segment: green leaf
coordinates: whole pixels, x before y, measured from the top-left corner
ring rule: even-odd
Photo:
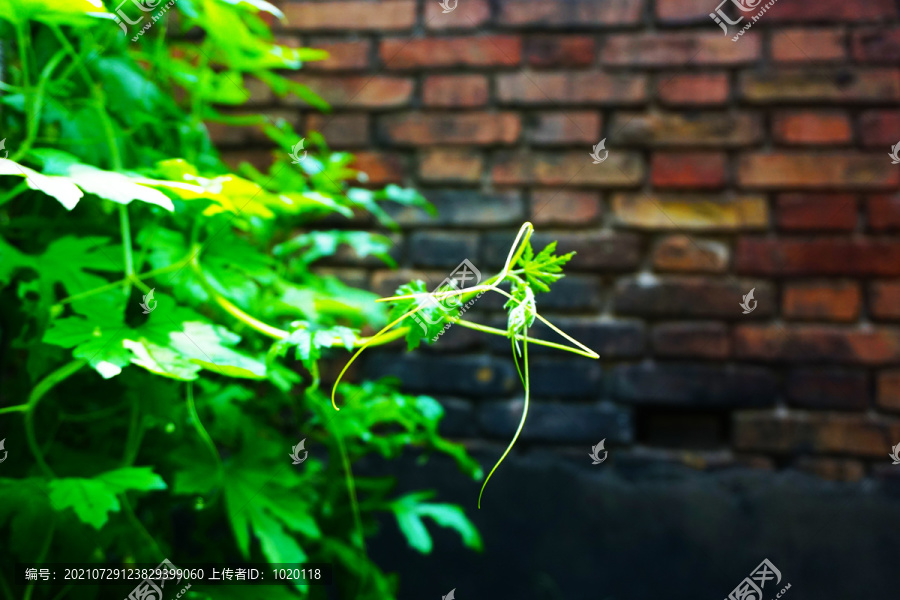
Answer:
[[[146,466],[144,467],[129,467],[106,472],[94,477],[94,480],[105,483],[109,488],[117,493],[121,493],[129,490],[146,491],[167,489],[167,487],[164,481],[158,474],[154,473],[152,467]]]
[[[483,549],[481,538],[474,526],[459,507],[450,504],[426,503],[421,501],[432,496],[432,492],[415,492],[402,497],[390,503],[389,507],[393,511],[398,522],[398,526],[412,548],[424,554],[430,554],[432,547],[431,537],[423,521],[423,517],[428,517],[434,520],[438,525],[456,530],[462,538],[464,544],[468,547],[479,551]]]
[[[559,257],[555,255],[556,241],[550,243],[535,257],[529,240],[516,266],[523,269],[528,284],[536,291],[546,292],[550,290],[548,285],[562,278],[562,266],[574,257],[575,251]]]
[[[46,176],[9,159],[0,159],[0,175],[10,175],[24,177],[29,188],[40,191],[55,198],[68,210],[72,210],[78,203],[84,194],[68,177]],[[4,13],[0,3],[0,16]],[[0,0],[1,3],[9,0]]]
[[[79,478],[65,478],[55,479],[49,482],[49,497],[52,508],[57,511],[63,511],[68,508],[72,508],[79,520],[99,530],[106,524],[110,512],[118,512],[121,506],[116,495],[130,490],[143,491],[165,489],[166,485],[160,477],[152,472],[151,467],[132,467],[105,472],[91,479]]]
[[[119,374],[122,368],[130,363],[132,355],[122,344],[130,332],[127,326],[120,322],[95,323],[78,316],[55,320],[43,336],[42,342],[67,348],[74,348],[73,357],[86,360],[102,376],[107,379]]]
[[[395,292],[395,296],[418,294],[419,298],[412,298],[395,301],[388,318],[391,323],[410,311],[422,306],[423,308],[416,313],[405,318],[399,325],[408,327],[406,338],[408,351],[418,347],[422,340],[430,341],[442,331],[445,324],[449,322],[450,308],[437,301],[427,292],[424,281],[418,280],[401,286]]]

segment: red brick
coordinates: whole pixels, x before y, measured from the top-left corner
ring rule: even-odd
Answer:
[[[323,61],[316,61],[304,63],[304,68],[309,70],[324,71],[364,70],[369,66],[370,41],[329,41],[318,39],[311,39],[309,45],[317,49],[326,50],[329,54],[329,58]]]
[[[708,152],[686,153],[654,153],[652,157],[651,174],[651,182],[654,187],[665,188],[719,188],[724,186],[726,182],[726,174],[727,158],[724,153]]]
[[[518,152],[500,152],[495,155],[492,176],[495,185],[520,185],[537,184],[549,186],[628,187],[639,186],[644,176],[644,165],[638,154],[619,151],[611,152],[607,160],[600,164],[593,165],[587,148],[582,152],[528,153]]]
[[[818,22],[853,23],[865,21],[880,21],[886,19],[896,19],[898,15],[897,6],[892,0],[869,0],[865,2],[848,2],[844,0],[793,0],[789,2],[778,2],[768,10],[765,16],[767,22],[775,23],[782,22]]]
[[[787,144],[810,145],[841,144],[850,142],[852,138],[852,130],[849,118],[845,113],[822,112],[791,111],[776,113],[773,120],[773,134],[776,142]]]
[[[789,319],[800,319],[834,321],[853,321],[858,318],[861,305],[861,294],[857,283],[851,282],[827,282],[815,283],[806,282],[786,284],[783,294],[783,315]]]
[[[647,99],[646,77],[642,75],[620,74],[611,74],[592,71],[581,72],[523,73],[497,75],[497,88],[500,101],[509,104],[546,104],[550,105],[595,103],[600,104],[641,104]]]
[[[900,241],[872,239],[826,237],[814,239],[773,239],[744,237],[738,240],[736,251],[736,268],[739,273],[783,276],[802,275],[890,276],[900,275]]]
[[[664,66],[707,65],[737,65],[755,62],[761,55],[761,37],[752,33],[745,36],[739,44],[716,33],[701,33],[661,32],[659,33],[619,34],[606,36],[600,55],[604,64],[620,66]]]
[[[355,156],[356,160],[352,166],[358,170],[368,175],[367,183],[371,185],[381,185],[389,183],[401,183],[405,174],[402,158],[398,155],[378,152],[357,152]]]
[[[876,400],[879,407],[885,409],[892,411],[900,411],[900,371],[893,370],[879,372],[877,379],[877,393]]]
[[[900,281],[894,280],[881,281],[871,282],[869,289],[869,311],[872,317],[879,320],[900,320]]]
[[[730,354],[730,339],[726,326],[722,323],[700,322],[675,322],[659,324],[653,327],[651,337],[654,354],[665,357],[723,359],[727,358]]]
[[[381,76],[311,76],[302,75],[291,77],[298,82],[307,86],[314,92],[320,95],[334,108],[350,107],[359,108],[378,108],[397,107],[409,104],[413,91],[413,80],[408,78]]]
[[[432,30],[463,29],[475,29],[480,27],[490,20],[490,7],[487,0],[462,0],[462,4],[455,3],[460,10],[453,10],[448,13],[444,13],[440,2],[425,2],[425,24],[427,29]],[[448,5],[452,6],[453,0],[449,0]]]
[[[709,24],[713,23],[709,15],[715,8],[706,0],[656,0],[655,5],[655,11],[658,20],[668,25],[680,24],[699,23]]]
[[[369,142],[369,116],[365,114],[351,114],[323,115],[313,113],[307,119],[307,129],[318,131],[323,135],[330,146],[338,148],[364,146]]]
[[[532,195],[532,207],[531,220],[537,225],[555,225],[582,226],[595,223],[601,212],[601,205],[599,193],[558,189],[552,190],[535,190]]]
[[[719,242],[693,238],[688,235],[670,235],[660,241],[653,253],[653,266],[655,270],[665,272],[701,273],[706,272],[724,272],[728,267],[730,253],[727,246]]]
[[[494,113],[480,112],[466,113],[412,113],[394,114],[382,117],[379,121],[379,129],[381,136],[392,144],[418,146],[443,144],[481,145],[511,144],[516,142],[520,134],[521,126],[519,115],[509,112]]]
[[[772,34],[771,43],[771,52],[774,62],[796,63],[827,62],[840,61],[845,58],[844,35],[842,30],[822,28],[818,29],[789,29],[777,30]]]
[[[326,2],[290,2],[283,5],[283,11],[290,27],[296,27],[307,31],[334,30],[365,30],[376,31],[409,29],[416,23],[416,0],[388,0],[380,2],[371,2],[359,0],[330,0]]]
[[[743,98],[750,102],[763,103],[776,103],[802,101],[813,101],[842,103],[867,102],[879,103],[900,100],[900,69],[861,69],[785,68],[773,70],[744,72],[741,76],[740,87]]]
[[[573,144],[580,143],[594,144],[599,141],[601,123],[599,114],[595,112],[579,111],[581,112],[547,112],[536,114],[537,122],[530,139],[534,145]]]
[[[399,38],[383,40],[380,46],[380,57],[387,69],[402,69],[469,66],[517,66],[521,62],[522,42],[520,37],[503,35],[471,36],[464,37],[417,39]]]
[[[734,442],[738,449],[790,454],[819,453],[839,453],[870,457],[878,457],[889,452],[893,440],[900,431],[895,421],[855,414],[809,413],[794,412],[783,415],[773,411],[748,411],[737,413],[734,424]]]
[[[787,230],[802,231],[806,230],[813,231],[831,230],[836,231],[850,231],[855,229],[858,220],[857,211],[857,198],[849,194],[826,194],[803,193],[799,194],[782,194],[777,197],[777,222],[780,229]]]
[[[900,230],[900,196],[896,195],[879,195],[868,197],[866,202],[868,210],[868,224],[870,229],[876,231],[895,231]]]
[[[740,156],[738,167],[738,182],[741,187],[778,189],[791,188],[820,189],[864,189],[895,188],[900,182],[900,171],[887,169],[885,165],[885,158],[879,155],[852,153],[783,153],[752,154]]]
[[[727,103],[729,92],[728,74],[688,74],[686,75],[678,75],[660,80],[657,89],[657,94],[660,100],[664,104],[677,106],[682,105],[717,105]]]
[[[860,118],[860,128],[862,145],[872,148],[888,148],[888,153],[900,137],[900,110],[876,110],[863,112]]]
[[[432,182],[445,182],[474,183],[480,180],[483,167],[483,159],[471,149],[465,150],[432,150],[424,152],[421,159],[419,171],[422,180]]]
[[[488,100],[488,83],[487,78],[481,75],[447,75],[445,76],[430,76],[425,79],[423,90],[423,98],[426,106],[441,107],[472,107],[485,105]]]
[[[774,326],[740,325],[734,330],[735,356],[741,359],[794,362],[820,362],[858,364],[873,366],[898,362],[900,358],[900,330],[883,328],[878,330],[841,326],[809,325],[793,325],[786,328]]]
[[[857,62],[884,63],[895,64],[900,63],[900,27],[895,26],[887,28],[881,27],[854,31],[852,38],[853,57]]]
[[[505,0],[498,4],[500,9],[499,22],[504,25],[526,25],[532,27],[566,29],[572,27],[593,27],[598,28],[639,23],[643,10],[644,0],[608,0],[604,2],[593,0],[568,0],[564,2],[548,2],[544,0]]]
[[[699,113],[693,112],[652,112],[648,113],[622,112],[615,113],[610,128],[612,132],[610,139],[622,144],[657,147],[737,147],[755,144],[761,139],[763,125],[759,115],[742,112],[728,113],[716,111]]]
[[[573,35],[559,36],[542,35],[527,38],[525,44],[525,55],[527,63],[535,67],[559,67],[586,66],[592,64],[596,53],[594,39],[590,37]]]

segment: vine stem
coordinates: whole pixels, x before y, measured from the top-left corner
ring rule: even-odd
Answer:
[[[55,473],[49,466],[44,459],[36,438],[34,427],[34,414],[37,406],[42,397],[58,384],[86,365],[86,361],[79,359],[66,364],[48,375],[33,388],[26,404],[8,408],[3,410],[8,413],[12,408],[25,413],[25,430],[27,443],[41,470],[49,477],[55,477]]]
[[[485,480],[480,491],[478,499],[478,509],[481,509],[481,498],[488,482],[493,474],[509,453],[516,442],[524,426],[529,408],[530,400],[530,380],[528,366],[528,345],[527,328],[525,326],[523,338],[523,362],[524,368],[520,368],[516,355],[515,346],[515,341],[511,342],[513,346],[513,357],[516,367],[525,389],[524,408],[518,427],[512,440],[500,458],[491,470]]]
[[[186,258],[169,266],[156,269],[133,275],[131,278],[125,278],[70,296],[59,301],[56,303],[59,305],[75,301],[113,289],[124,285],[130,281],[142,284],[141,278],[147,278],[152,277],[169,272],[179,270],[189,263],[191,257]]]
[[[290,332],[267,324],[250,315],[232,303],[213,287],[207,280],[198,259],[200,249],[196,249],[190,262],[193,271],[204,289],[222,309],[243,323],[255,330],[273,339],[282,340],[290,337]],[[406,327],[378,340],[379,335],[358,338],[355,345],[379,345],[388,343],[404,336],[407,331]]]
[[[42,564],[44,561],[49,551],[55,530],[55,524],[51,524],[46,540],[43,545],[37,559],[37,564]],[[35,586],[34,584],[30,584],[27,588],[23,596],[23,600],[30,600],[33,591]]]
[[[195,429],[200,438],[207,447],[216,463],[220,486],[224,480],[225,475],[224,470],[224,466],[220,455],[211,437],[203,425],[196,408],[193,391],[193,382],[188,380],[187,384],[186,397],[187,408]]]

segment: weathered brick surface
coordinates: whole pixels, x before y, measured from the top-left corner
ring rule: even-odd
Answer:
[[[653,327],[651,336],[654,352],[660,356],[672,358],[690,358],[725,359],[730,355],[731,343],[726,326],[719,322],[673,322],[661,323]]]
[[[357,31],[361,30],[382,31],[410,29],[414,24],[416,17],[416,0],[391,0],[375,3],[362,0],[337,0],[328,2],[289,2],[284,5],[283,10],[287,21],[294,27],[307,31],[325,31],[342,30]]]
[[[848,281],[836,282],[812,282],[790,283],[785,286],[783,292],[783,314],[787,319],[834,321],[854,321],[859,317],[861,302],[861,292],[857,283]]]
[[[535,224],[534,248],[558,240],[558,253],[577,251],[562,279],[536,298],[539,312],[600,355],[597,361],[531,343],[534,410],[522,438],[540,444],[593,444],[603,437],[668,453],[702,444],[745,465],[798,469],[828,479],[851,481],[875,473],[900,432],[900,284],[900,168],[887,156],[900,137],[900,5],[894,0],[778,0],[736,43],[709,18],[719,0],[462,0],[447,14],[436,0],[292,0],[282,5],[288,22],[275,32],[279,44],[325,48],[332,56],[289,76],[331,101],[333,112],[321,115],[296,96],[281,97],[248,77],[251,108],[291,122],[302,136],[320,130],[331,147],[357,155],[349,166],[370,174],[355,184],[377,190],[389,182],[416,188],[439,210],[435,217],[416,207],[378,200],[399,225],[396,275],[372,259],[358,259],[345,247],[322,266],[386,295],[416,276],[435,286],[466,257],[488,278],[502,266],[516,232],[525,219]],[[454,325],[437,343],[402,356],[402,342],[369,351],[371,375],[399,374],[410,390],[446,397],[453,435],[507,439],[517,427],[522,389],[509,358],[509,340]],[[208,124],[229,165],[246,159],[263,171],[285,151],[253,129]],[[505,330],[505,297],[486,294],[466,317]],[[353,219],[332,215],[322,223],[330,228],[379,227],[359,209]],[[530,332],[544,340],[568,343],[540,322]],[[757,307],[746,315],[740,304],[752,288]],[[597,165],[589,153],[601,140],[607,153]],[[764,412],[739,411],[743,407],[774,407]]]
[[[496,153],[493,158],[492,180],[500,185],[535,184],[541,186],[554,186],[571,185],[581,187],[635,187],[639,185],[644,176],[644,164],[636,153],[619,152],[610,155],[604,163],[593,164],[587,149],[582,152],[551,153],[545,152],[524,153],[502,152]]]
[[[549,67],[570,67],[587,66],[594,62],[596,51],[594,38],[587,36],[559,35],[535,35],[526,39],[524,52],[528,64],[536,68]]]
[[[771,39],[771,51],[773,59],[777,62],[790,63],[824,63],[840,61],[846,57],[845,42],[845,33],[840,29],[827,29],[787,28],[775,32]]]
[[[639,194],[617,194],[612,200],[612,210],[618,223],[624,226],[643,229],[678,230],[735,230],[764,228],[768,223],[768,208],[764,198],[760,196],[748,196],[738,197],[733,200],[720,200],[706,199],[702,196],[685,197],[660,194],[653,195]]]
[[[688,106],[721,105],[727,101],[729,94],[729,87],[728,76],[722,72],[717,74],[711,74],[660,75],[657,87],[657,94],[661,102],[668,105],[679,106],[683,105]]]
[[[676,113],[672,112],[660,113],[646,113],[620,112],[614,114],[611,126],[615,140],[624,145],[651,146],[737,147],[751,145],[759,140],[762,133],[760,115],[743,112],[733,113],[712,112],[708,113]]]
[[[423,99],[425,105],[431,107],[442,107],[453,108],[483,106],[488,102],[488,80],[484,76],[476,75],[466,75],[454,76],[431,76],[424,80]]]
[[[868,211],[868,225],[871,230],[876,231],[897,231],[900,227],[900,195],[882,195],[868,196],[866,204]]]
[[[423,181],[432,183],[436,182],[449,183],[474,183],[480,179],[483,168],[483,160],[473,149],[451,150],[436,149],[423,152],[420,158],[419,169],[419,177]]]
[[[583,112],[568,111],[564,112],[541,112],[536,115],[536,122],[530,137],[532,145],[572,145],[580,143],[592,145],[599,139],[601,120],[599,114],[592,112]]]
[[[890,102],[900,100],[900,69],[859,69],[786,68],[772,70],[745,72],[740,79],[742,98],[753,103],[768,104],[803,101],[837,103],[843,104],[847,103]]]
[[[308,87],[336,108],[362,108],[366,109],[394,107],[406,105],[411,99],[415,82],[409,78],[377,75],[369,77],[365,76],[314,76],[300,75],[295,77],[296,81]]]
[[[310,46],[327,51],[330,55],[328,59],[321,61],[312,61],[306,64],[306,68],[311,70],[332,71],[345,71],[362,70],[368,67],[371,44],[368,40],[352,41],[337,41],[315,38],[310,41]]]
[[[872,317],[879,320],[900,320],[900,280],[873,281],[869,288],[869,311]]]
[[[773,130],[776,141],[789,145],[825,145],[829,144],[840,145],[851,141],[852,135],[852,128],[848,114],[831,112],[825,113],[798,111],[776,113],[773,124]]]
[[[465,37],[422,39],[410,40],[406,38],[392,39],[383,41],[379,49],[380,58],[388,70],[443,67],[461,67],[516,66],[521,62],[522,41],[520,37],[512,36],[467,36]]]
[[[490,20],[491,12],[488,0],[466,0],[464,10],[458,11],[454,10],[448,13],[444,12],[440,2],[425,3],[425,27],[431,30],[446,30],[457,29],[464,30],[477,29],[483,26]]]
[[[791,231],[852,231],[856,227],[858,219],[858,205],[856,196],[849,194],[828,194],[804,193],[802,194],[780,194],[777,199],[777,224],[780,229]]]
[[[573,71],[571,72],[526,72],[497,76],[498,99],[501,103],[523,105],[557,105],[580,104],[611,105],[640,104],[647,99],[647,81],[646,76],[586,71]]]
[[[520,437],[523,441],[577,444],[596,444],[596,431],[603,431],[607,441],[607,446],[631,443],[634,437],[633,417],[628,409],[610,404],[594,405],[574,405],[566,403],[536,402],[529,407],[529,417]],[[478,408],[478,422],[485,434],[492,438],[509,439],[517,429],[524,406],[522,399],[513,401],[485,403]]]
[[[729,265],[730,250],[724,243],[702,239],[682,234],[678,234],[665,237],[658,243],[653,253],[653,265],[656,271],[689,272],[709,272],[720,273],[726,271]]]
[[[843,363],[875,366],[900,363],[900,330],[884,328],[877,330],[819,325],[773,326],[740,325],[734,331],[735,355],[740,358],[769,361]]]
[[[787,417],[770,412],[753,412],[737,413],[735,421],[735,440],[737,447],[744,450],[765,451],[780,454],[838,453],[867,457],[879,456],[892,445],[890,441],[900,435],[900,421],[876,419],[860,415],[804,413],[793,413]]]
[[[499,3],[500,13],[499,20],[502,25],[511,26],[524,26],[554,29],[565,29],[569,27],[593,27],[600,28],[620,25],[635,24],[639,21],[643,10],[644,0],[612,0],[600,3],[590,0],[568,0],[564,2],[547,2],[543,0],[506,0]]]
[[[654,187],[661,188],[719,188],[724,187],[726,180],[727,157],[724,153],[702,152],[693,153],[655,153],[652,158],[651,167],[651,181]]]
[[[452,269],[458,265],[461,257],[476,257],[478,250],[478,241],[477,234],[470,233],[432,231],[417,231],[410,236],[409,243],[409,253],[413,258],[413,262],[416,266],[427,267],[448,267]]]
[[[800,407],[815,409],[854,410],[864,410],[868,405],[867,394],[868,390],[866,374],[861,371],[851,371],[817,368],[799,368],[789,371],[786,381],[786,395],[790,404]]]
[[[382,118],[379,122],[379,135],[388,143],[405,146],[446,144],[463,145],[490,145],[515,143],[521,132],[520,116],[510,112],[496,113],[468,113],[454,114],[441,112],[425,113],[396,114]]]
[[[742,156],[738,165],[738,182],[741,187],[775,189],[863,189],[896,188],[900,182],[900,171],[884,169],[884,158],[876,155],[867,154],[801,153],[788,153],[751,154]],[[827,163],[828,169],[821,168]]]
[[[620,365],[614,368],[610,376],[611,393],[613,397],[629,403],[642,404],[735,408],[742,407],[761,407],[773,405],[777,379],[771,371],[757,367],[742,367],[734,369],[717,366],[673,364],[643,365]]]
[[[741,273],[763,275],[862,275],[879,276],[900,275],[900,242],[895,239],[866,238],[854,239],[831,237],[816,239],[788,239],[778,240],[746,237],[738,240],[735,263],[736,269]]]
[[[698,65],[712,65],[716,66],[746,64],[759,58],[761,47],[761,38],[753,33],[744,36],[739,45],[715,32],[703,33],[669,33],[607,35],[600,54],[604,64],[620,66],[665,66],[682,65],[688,62]]]
[[[892,146],[897,142],[895,133],[900,129],[900,110],[875,110],[863,112],[860,118],[860,129],[863,145],[872,148],[882,148],[886,146]]]
[[[772,315],[776,312],[775,296],[770,285],[760,282],[743,282],[694,277],[665,276],[661,277],[641,277],[619,280],[614,293],[614,305],[617,313],[646,317],[677,317],[736,319],[757,319]],[[754,312],[744,316],[738,306],[743,294],[755,287],[755,298],[758,304]]]

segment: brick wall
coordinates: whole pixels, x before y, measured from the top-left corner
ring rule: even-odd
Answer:
[[[328,267],[387,296],[409,278],[424,277],[432,287],[465,257],[486,273],[500,267],[519,224],[533,221],[538,245],[557,239],[561,250],[579,252],[552,293],[538,297],[540,312],[602,355],[599,361],[533,347],[534,405],[522,441],[581,451],[605,437],[612,457],[641,451],[697,466],[735,462],[770,468],[793,467],[840,480],[882,473],[892,445],[900,442],[900,170],[887,155],[900,138],[900,21],[895,0],[779,0],[735,43],[710,18],[717,0],[462,0],[446,15],[436,0],[333,0],[281,3],[288,20],[279,34],[291,43],[327,49],[332,58],[309,66],[296,78],[327,98],[335,110],[326,116],[258,94],[260,105],[308,130],[319,129],[334,148],[352,151],[373,184],[400,183],[420,189],[441,211],[435,220],[410,211],[397,212],[399,273],[347,256]],[[518,423],[522,394],[505,341],[455,327],[430,348],[407,355],[399,346],[372,353],[365,368],[366,375],[400,374],[408,390],[438,395],[450,410],[445,429],[452,436],[506,443]],[[219,139],[229,158],[265,162],[269,149],[235,131]],[[502,327],[501,303],[484,297],[467,316]],[[603,138],[609,159],[594,165],[588,153]],[[744,316],[738,303],[754,287],[757,309]]]

